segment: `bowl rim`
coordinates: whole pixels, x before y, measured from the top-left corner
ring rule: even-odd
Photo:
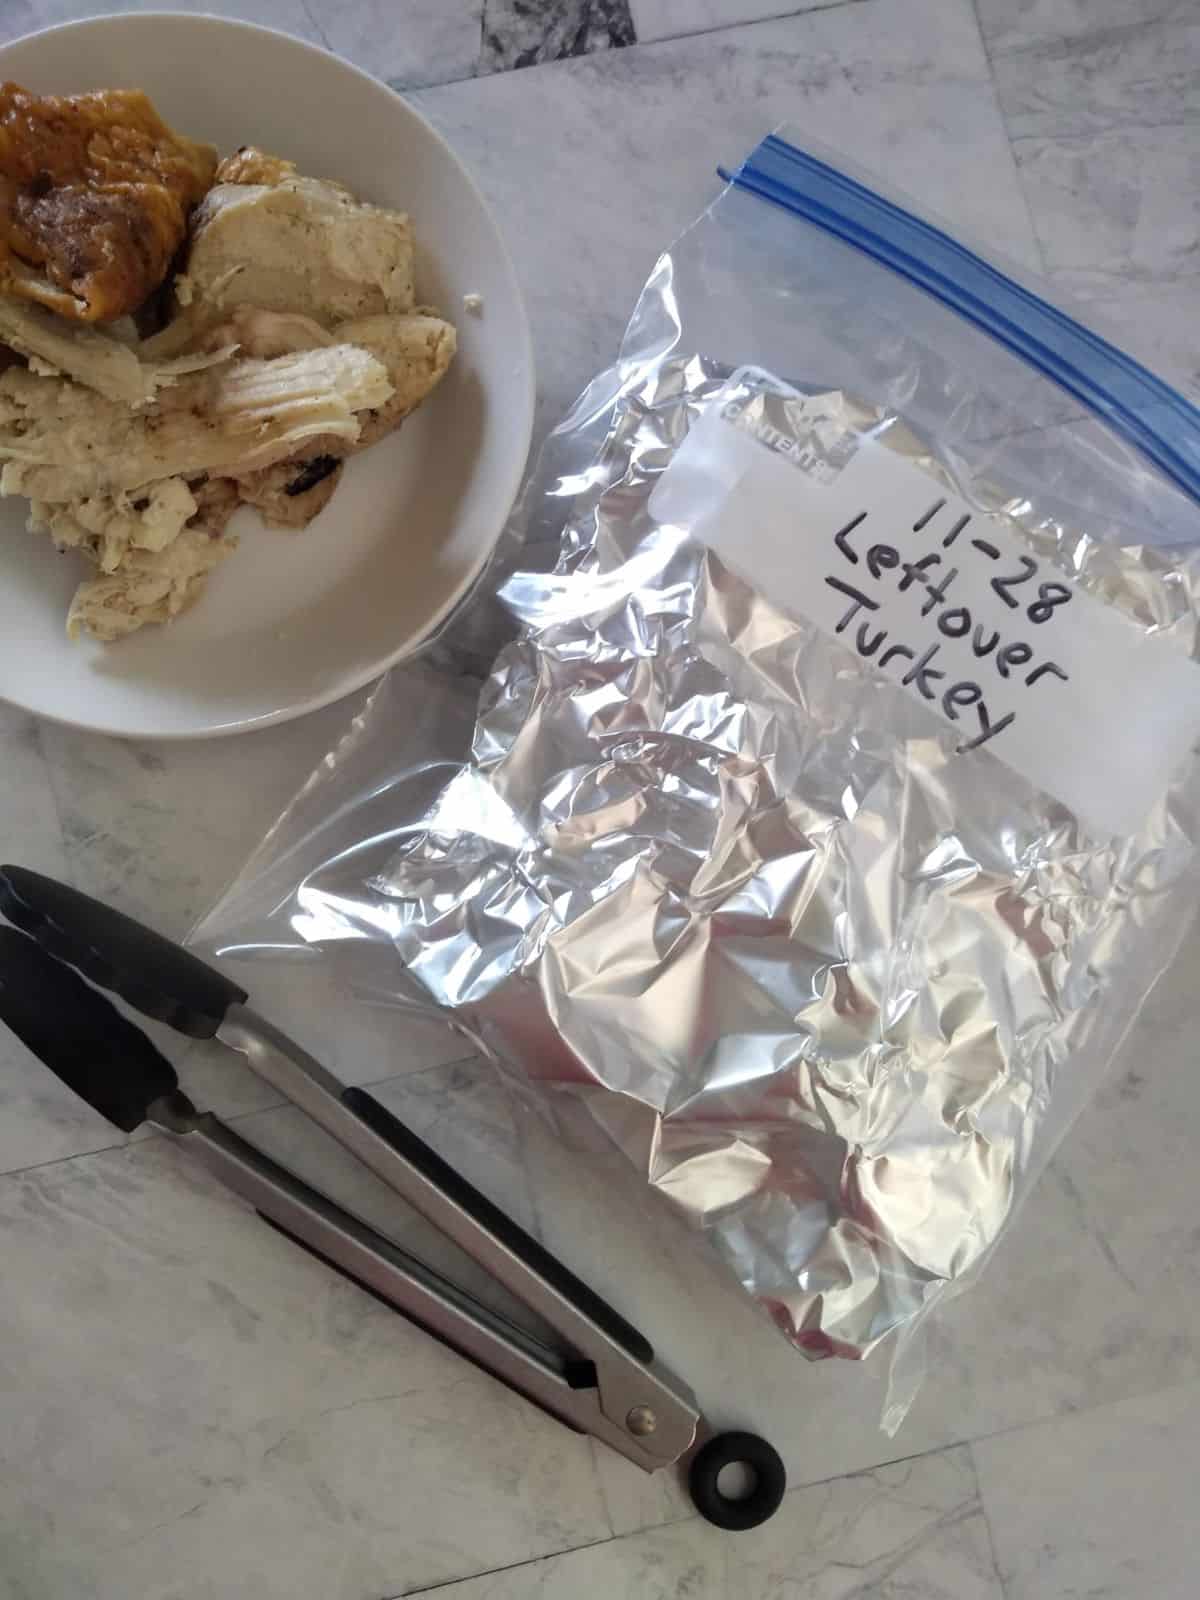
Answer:
[[[517,316],[511,333],[520,347],[512,403],[521,409],[517,433],[524,447],[512,452],[512,459],[497,488],[496,503],[503,506],[490,539],[482,542],[478,559],[415,639],[411,637],[392,652],[330,687],[284,707],[222,723],[179,729],[137,730],[46,710],[9,698],[0,687],[0,700],[27,714],[61,726],[110,737],[170,743],[194,742],[253,732],[290,722],[339,702],[382,678],[392,668],[415,657],[435,641],[445,621],[472,591],[494,555],[523,482],[532,442],[536,402],[536,377],[531,327],[520,279],[503,233],[475,178],[449,142],[414,104],[390,85],[325,46],[265,24],[208,11],[190,12],[159,9],[129,12],[103,12],[48,25],[0,44],[0,78],[6,77],[6,58],[11,51],[52,35],[148,26],[212,27],[235,30],[320,57],[327,66],[352,77],[367,92],[388,98],[421,125],[426,136],[447,156],[494,233],[499,265],[510,286]]]

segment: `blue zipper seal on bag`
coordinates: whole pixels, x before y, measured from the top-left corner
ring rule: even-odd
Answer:
[[[1141,364],[1011,278],[942,231],[776,135],[768,135],[733,175],[722,173],[733,185],[774,203],[853,246],[942,302],[1073,396],[1147,456],[1180,489],[1200,503],[1200,409]]]

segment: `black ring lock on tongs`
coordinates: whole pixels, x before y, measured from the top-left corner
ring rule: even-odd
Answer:
[[[189,1147],[201,1162],[277,1228],[574,1429],[596,1436],[648,1472],[689,1459],[691,1497],[703,1516],[724,1529],[750,1529],[774,1514],[785,1492],[785,1467],[770,1444],[746,1432],[719,1434],[696,1447],[702,1421],[692,1391],[659,1360],[643,1335],[365,1091],[344,1086],[300,1047],[247,1007],[245,991],[180,947],[65,885],[19,867],[0,867],[0,909],[14,927],[0,927],[0,1017],[43,1062],[102,1115],[126,1133],[148,1121]],[[83,978],[187,1036],[218,1039],[245,1056],[253,1070],[307,1114],[556,1331],[568,1353],[547,1346],[473,1298],[287,1171],[209,1113],[199,1113],[179,1088],[175,1071],[146,1036]],[[733,1462],[747,1468],[750,1490],[737,1499],[722,1492],[717,1478]]]

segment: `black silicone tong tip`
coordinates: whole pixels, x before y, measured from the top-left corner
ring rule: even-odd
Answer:
[[[58,960],[69,963],[100,987],[117,994],[135,1009],[191,1037],[212,1038],[232,1005],[246,1002],[246,992],[179,946],[128,917],[60,882],[18,866],[1,866],[0,871],[0,912]]]
[[[151,1103],[178,1088],[177,1074],[147,1036],[69,967],[61,964],[15,928],[0,927],[0,1018],[45,1065],[101,1115],[127,1133],[143,1123]]]

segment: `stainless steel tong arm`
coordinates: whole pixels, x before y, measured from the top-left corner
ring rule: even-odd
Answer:
[[[537,1349],[535,1341],[267,1160],[218,1123],[219,1137],[202,1119],[181,1134],[232,1185],[280,1225],[571,1425],[595,1435],[648,1471],[683,1457],[695,1438],[700,1416],[691,1390],[657,1358],[642,1336],[366,1092],[345,1087],[301,1047],[246,1006],[233,1005],[216,1033],[219,1040],[244,1055],[255,1073],[293,1102],[560,1335],[570,1354],[565,1359]],[[271,1179],[270,1208],[257,1196],[265,1172]]]

